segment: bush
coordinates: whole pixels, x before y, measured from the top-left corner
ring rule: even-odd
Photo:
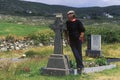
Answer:
[[[111,43],[120,42],[120,37],[118,32],[112,31],[106,31],[105,36],[103,38],[104,42],[109,43]]]
[[[34,57],[34,56],[39,54],[40,53],[30,50],[32,51],[28,51],[26,53],[25,51],[26,57]]]
[[[54,39],[54,32],[51,30],[43,30],[45,31],[38,32],[31,35],[30,34],[30,39],[34,40],[36,43],[39,43],[37,42],[42,43],[45,45],[48,45],[49,44],[51,39]],[[37,44],[36,44],[36,45],[37,45]]]
[[[107,43],[119,43],[120,41],[120,27],[118,26],[114,26],[114,24],[109,25],[111,24],[110,23],[106,25],[101,24],[103,25],[99,24],[95,26],[96,25],[92,26],[94,25],[91,25],[87,27],[86,28],[86,36],[85,36],[87,40],[87,35],[90,34],[101,35],[102,39],[102,42]]]
[[[107,65],[107,59],[105,58],[99,58],[97,59],[96,59],[95,63],[100,66]]]
[[[70,60],[70,67],[74,69],[78,68],[77,67],[77,65],[75,61]]]

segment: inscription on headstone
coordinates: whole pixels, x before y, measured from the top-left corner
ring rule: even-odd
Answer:
[[[91,50],[101,50],[101,36],[99,35],[91,35]]]

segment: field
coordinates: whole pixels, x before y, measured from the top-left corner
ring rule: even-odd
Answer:
[[[0,36],[5,36],[11,34],[11,35],[22,36],[29,36],[27,35],[31,34],[35,32],[39,32],[37,31],[48,29],[48,28],[49,27],[45,26],[40,27],[42,26],[37,26],[25,25],[12,23],[2,22],[0,22]]]
[[[40,74],[40,68],[46,66],[48,59],[49,55],[53,53],[53,46],[45,46],[41,47],[38,47],[30,48],[26,50],[21,50],[5,52],[0,52],[0,58],[18,58],[22,56],[24,54],[28,52],[32,52],[33,54],[32,53],[33,57],[35,52],[36,55],[37,53],[37,57],[28,58],[28,60],[20,62],[14,62],[6,60],[2,61],[1,59],[0,64],[0,80],[39,80],[118,80],[120,79],[119,74],[120,76],[120,62],[114,63],[112,64],[117,64],[117,67],[113,69],[109,70],[107,70],[97,73],[85,74],[73,76],[75,75],[72,75],[59,77],[51,76],[44,76]],[[11,20],[1,20],[0,23],[0,37],[2,37],[12,34],[10,35],[14,35],[17,37],[22,37],[27,36],[36,32],[41,32],[46,30],[50,30],[47,24],[40,24],[40,21],[36,22],[38,23],[35,22],[31,20],[26,20],[22,22],[22,24],[18,22],[23,21],[18,19],[19,18],[14,18],[12,22],[9,21]],[[97,34],[101,34],[103,30],[107,32],[111,31],[112,33],[113,34],[118,36],[119,35],[120,25],[119,27],[119,22],[115,23],[117,22],[101,22],[92,21],[92,20],[85,23],[87,30],[86,28],[87,33]],[[105,57],[120,58],[120,45],[119,40],[116,42],[108,43],[102,42],[102,51]],[[68,47],[64,47],[64,54],[65,54],[69,55],[70,59],[70,60],[74,60],[73,54],[72,53],[70,47],[66,46]],[[84,43],[83,46],[83,57],[84,61],[87,60],[92,60],[92,58],[89,58],[85,57],[86,43]],[[108,42],[111,38],[111,42],[112,41],[111,37],[107,37],[109,38]],[[119,34],[114,34],[114,32],[116,32]],[[119,39],[120,38],[118,37],[115,39]],[[36,23],[36,25],[31,25],[34,24],[35,24]],[[112,36],[113,38],[115,37],[113,36]]]

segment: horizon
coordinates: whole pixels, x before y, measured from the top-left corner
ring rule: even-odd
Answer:
[[[120,0],[98,0],[100,1],[93,0],[90,2],[87,0],[85,0],[81,2],[80,0],[77,2],[76,2],[73,0],[68,0],[70,1],[67,0],[63,2],[64,1],[56,0],[51,0],[53,1],[49,0],[43,0],[45,1],[41,0],[22,0],[20,1],[25,1],[32,2],[41,3],[49,5],[58,5],[72,7],[80,8],[85,7],[101,7],[114,6],[119,6],[120,4]],[[73,1],[74,1],[74,2],[73,3]]]

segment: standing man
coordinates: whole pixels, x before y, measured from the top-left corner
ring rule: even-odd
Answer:
[[[67,14],[68,20],[66,22],[67,30],[65,32],[65,36],[66,34],[67,41],[69,44],[71,48],[73,53],[76,60],[77,65],[78,73],[81,73],[82,69],[83,71],[84,66],[82,60],[82,43],[84,40],[84,35],[85,29],[81,21],[77,19],[74,11],[72,10],[70,11],[68,11]]]

